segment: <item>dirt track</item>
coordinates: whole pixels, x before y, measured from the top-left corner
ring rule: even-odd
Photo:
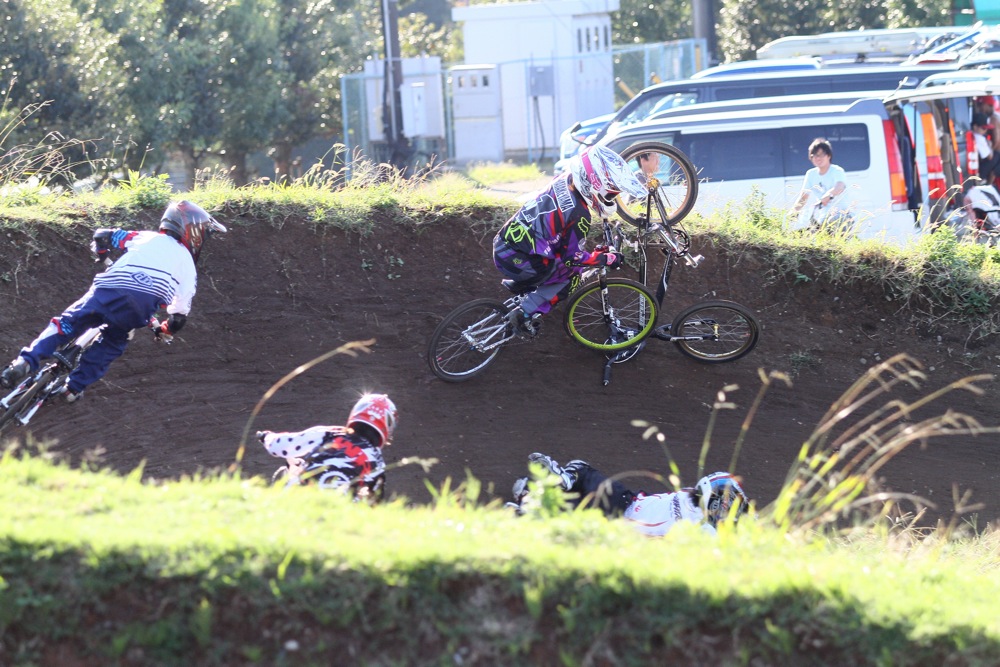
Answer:
[[[548,317],[537,341],[507,350],[483,377],[457,385],[434,379],[424,360],[427,338],[442,315],[471,297],[503,296],[485,238],[473,238],[458,221],[442,222],[417,232],[388,224],[368,240],[335,231],[317,232],[292,220],[277,229],[245,220],[225,219],[232,233],[210,243],[202,257],[199,290],[187,328],[168,349],[140,335],[102,381],[81,402],[41,412],[30,426],[4,435],[55,441],[54,448],[78,458],[100,447],[108,464],[127,472],[145,462],[146,475],[165,478],[231,465],[254,406],[268,388],[297,366],[347,342],[375,339],[371,355],[335,357],[293,380],[273,397],[249,429],[296,430],[320,423],[339,423],[362,390],[388,391],[402,412],[395,445],[387,452],[390,463],[412,455],[440,459],[427,475],[416,466],[390,471],[389,490],[423,503],[430,498],[424,483],[440,486],[447,477],[460,482],[469,471],[505,498],[515,477],[524,474],[526,454],[540,449],[562,460],[581,457],[608,471],[666,471],[668,454],[677,461],[685,484],[693,481],[713,402],[723,386],[735,409],[722,411],[714,425],[706,468],[727,469],[740,426],[760,385],[758,370],[791,372],[794,387],[772,386],[747,432],[736,468],[760,506],[772,501],[802,443],[831,404],[868,366],[905,351],[927,365],[929,390],[976,372],[995,372],[1000,352],[995,341],[965,356],[963,332],[915,335],[898,305],[886,303],[875,285],[845,294],[814,282],[762,285],[769,269],[747,254],[736,258],[718,254],[707,241],[695,241],[706,260],[698,269],[677,268],[666,304],[668,314],[701,298],[731,298],[756,310],[764,328],[758,349],[741,362],[706,367],[683,357],[667,343],[655,341],[634,361],[615,367],[611,386],[601,387],[602,358],[572,343],[562,332],[561,310]],[[94,269],[81,240],[43,231],[32,241],[12,232],[0,250],[0,352],[5,361],[86,288]],[[953,515],[953,484],[983,504],[978,524],[1000,518],[996,435],[935,441],[902,454],[883,471],[888,487],[930,498],[939,508],[930,518]],[[936,408],[965,411],[987,424],[1000,424],[992,384],[986,397],[954,394]],[[243,463],[247,474],[269,475],[278,463],[251,441]],[[666,435],[666,449],[643,440],[634,418],[654,422]],[[627,483],[650,491],[662,488],[654,480],[634,478]]]

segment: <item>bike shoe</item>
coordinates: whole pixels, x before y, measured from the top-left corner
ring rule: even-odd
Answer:
[[[567,470],[560,466],[557,461],[546,455],[541,453],[533,453],[528,456],[529,462],[541,464],[553,474],[560,477],[564,490],[570,490],[577,480],[578,476],[575,470]]]
[[[518,479],[514,482],[512,489],[512,494],[515,503],[519,506],[524,498],[528,493],[528,484],[529,480],[526,476]]]
[[[512,326],[515,333],[522,337],[534,337],[539,333],[541,326],[541,313],[535,313],[530,316],[526,316],[520,308],[516,308],[509,313],[507,317]]]
[[[81,399],[84,395],[84,391],[74,391],[68,388],[68,384],[65,383],[53,392],[53,395],[60,396],[68,403],[73,403]]]
[[[19,357],[0,373],[0,386],[7,388],[12,388],[19,384],[28,374],[30,369],[29,363],[21,357]]]

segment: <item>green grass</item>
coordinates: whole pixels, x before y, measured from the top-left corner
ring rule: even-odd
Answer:
[[[868,371],[831,409],[801,451],[776,502],[713,541],[684,525],[661,540],[645,539],[592,513],[561,513],[549,492],[537,511],[519,519],[496,506],[482,506],[476,479],[436,491],[432,507],[411,507],[401,500],[375,509],[305,489],[281,490],[233,472],[157,483],[100,470],[73,470],[44,454],[4,456],[0,468],[0,664],[85,664],[232,665],[355,664],[378,665],[670,664],[991,665],[1000,653],[1000,622],[992,612],[997,593],[997,533],[954,524],[919,532],[898,509],[905,498],[880,493],[876,480],[882,467],[907,446],[949,433],[997,433],[950,413],[915,423],[908,417],[951,390],[982,394],[977,377],[963,380],[907,404],[893,398],[894,387],[922,387],[924,372],[907,357],[894,357]],[[762,279],[840,283],[872,281],[928,322],[965,323],[982,332],[995,330],[997,252],[938,233],[905,250],[829,236],[787,234],[776,217],[752,203],[709,221],[692,217],[691,229],[732,254],[751,253],[773,271]],[[377,224],[455,224],[494,230],[517,205],[482,190],[470,176],[437,173],[414,181],[373,166],[347,183],[339,172],[314,173],[293,183],[232,188],[223,177],[204,177],[187,196],[237,225],[243,214],[280,226],[293,219],[369,233]],[[0,224],[30,236],[43,224],[85,237],[88,229],[143,214],[154,220],[165,195],[158,181],[135,176],[128,184],[82,195],[55,193],[0,200]],[[739,448],[768,386],[788,377],[768,375],[735,443],[732,468],[739,469]],[[639,424],[649,439],[662,436],[653,425]],[[721,391],[712,415],[728,405]]]
[[[308,487],[279,488],[241,474],[236,460],[230,470],[173,480],[148,480],[140,469],[124,476],[88,464],[72,469],[42,448],[32,452],[9,449],[0,460],[0,628],[11,664],[51,664],[57,647],[58,661],[87,660],[86,664],[225,665],[342,664],[415,665],[476,664],[487,665],[560,664],[866,665],[993,664],[1000,651],[1000,620],[992,611],[1000,587],[997,533],[952,524],[920,532],[894,509],[901,498],[878,490],[878,471],[906,446],[955,432],[997,433],[948,412],[916,422],[910,417],[954,390],[981,394],[977,378],[963,379],[905,404],[896,394],[899,387],[919,387],[925,378],[918,365],[902,354],[870,369],[835,403],[800,452],[776,501],[710,539],[694,524],[679,524],[663,539],[650,539],[593,511],[565,512],[560,491],[537,468],[533,502],[523,517],[482,498],[482,485],[472,477],[433,491],[433,503],[418,507],[399,497],[376,508]],[[743,431],[772,384],[788,379],[773,372],[763,380]],[[636,421],[646,439],[663,440],[656,426]],[[730,406],[723,390],[712,414]],[[737,468],[741,433],[733,450]]]
[[[510,162],[502,163],[475,163],[468,166],[465,171],[470,179],[479,184],[484,185],[509,183],[523,181],[532,181],[546,178],[546,174],[539,169],[536,164],[514,164]]]
[[[664,664],[667,657],[693,664],[744,664],[751,656],[770,664],[942,664],[957,653],[959,664],[987,664],[1000,650],[1000,621],[992,611],[998,591],[996,557],[962,548],[885,551],[885,541],[829,542],[790,538],[762,521],[744,521],[736,534],[725,527],[716,541],[685,525],[660,540],[649,540],[592,512],[518,518],[495,506],[480,506],[459,487],[432,507],[408,507],[399,502],[373,510],[328,492],[270,488],[263,481],[224,474],[152,484],[132,475],[76,471],[42,457],[7,456],[0,462],[0,576],[0,620],[7,653],[31,665],[53,643],[98,662],[140,655],[142,664],[333,664],[348,650],[354,664],[450,664],[456,652],[469,651],[474,664],[587,664],[596,655],[615,655],[619,664]],[[287,646],[298,641],[293,660]]]

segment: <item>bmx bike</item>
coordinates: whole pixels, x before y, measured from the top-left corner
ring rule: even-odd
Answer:
[[[57,349],[51,358],[42,363],[37,372],[28,375],[0,400],[0,433],[11,424],[27,425],[43,404],[61,395],[66,390],[66,382],[71,373],[76,369],[84,352],[99,340],[106,325],[101,325],[86,330]],[[150,322],[149,327],[153,332],[155,338],[169,344],[170,340],[159,332],[159,323],[154,317]]]

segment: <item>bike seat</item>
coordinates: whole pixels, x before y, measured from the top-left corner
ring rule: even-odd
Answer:
[[[520,283],[510,279],[505,279],[500,282],[504,287],[518,297],[533,291],[536,286],[529,283]]]

